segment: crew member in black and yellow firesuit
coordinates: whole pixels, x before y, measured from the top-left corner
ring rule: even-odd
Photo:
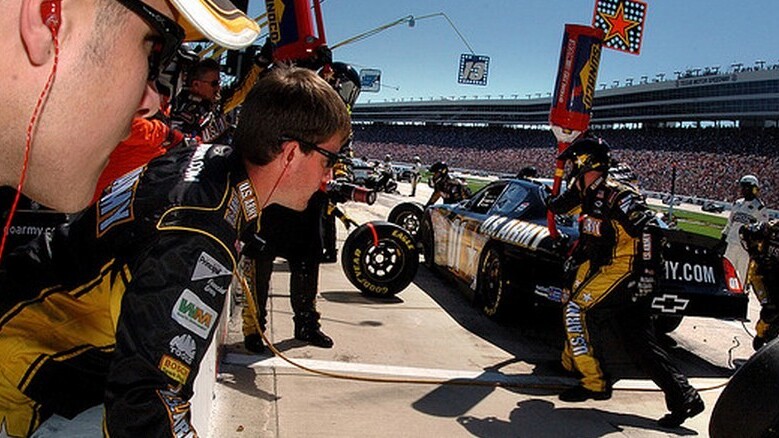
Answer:
[[[753,348],[756,350],[779,335],[779,220],[775,219],[755,224],[741,226],[739,232],[742,241],[750,256],[746,283],[752,285],[753,290],[761,305],[760,317],[756,325],[756,335],[753,341]]]
[[[337,258],[335,220],[336,216],[348,227],[354,224],[335,204],[344,200],[322,188],[311,198],[305,211],[299,212],[277,206],[269,206],[263,216],[262,228],[274,230],[273,234],[260,233],[258,244],[254,249],[249,248],[243,253],[249,260],[242,261],[242,271],[246,278],[256,309],[250,309],[246,306],[242,308],[244,343],[247,350],[257,353],[264,351],[264,345],[258,329],[264,331],[267,323],[267,304],[274,259],[278,256],[288,260],[290,271],[290,300],[293,313],[294,337],[311,345],[323,348],[331,348],[335,342],[322,331],[319,323],[320,314],[316,307],[320,263],[334,263]],[[341,62],[331,62],[326,72],[318,72],[335,90],[348,108],[352,107],[359,96],[360,88],[359,76],[354,68]],[[342,147],[338,155],[332,157],[333,168],[345,160],[347,154],[352,153],[351,138]],[[330,62],[328,50],[319,50],[319,62]],[[319,63],[308,60],[307,66],[315,68]]]
[[[186,87],[177,94],[172,102],[170,121],[172,128],[181,131],[185,136],[195,138],[202,143],[218,143],[229,144],[234,126],[234,118],[231,113],[241,104],[262,72],[266,70],[273,60],[273,45],[268,38],[260,51],[253,57],[252,64],[232,86],[223,88],[221,84],[221,66],[215,59],[204,59],[191,66],[186,77]]]
[[[434,190],[424,207],[432,205],[440,199],[446,204],[456,203],[471,196],[471,192],[463,181],[450,175],[448,165],[444,162],[435,162],[429,169],[432,186]]]
[[[701,412],[704,407],[702,400],[683,374],[675,367],[655,337],[645,299],[652,292],[656,275],[661,271],[658,238],[648,225],[654,216],[648,209],[642,196],[634,189],[609,177],[608,170],[610,161],[608,145],[600,139],[583,138],[574,142],[557,158],[571,165],[567,191],[550,201],[549,208],[553,213],[565,213],[581,208],[580,239],[568,265],[579,265],[564,314],[564,321],[567,337],[562,358],[564,368],[582,373],[580,384],[559,394],[562,401],[579,402],[589,399],[603,400],[611,397],[611,387],[602,358],[605,338],[616,330],[634,361],[645,369],[652,379],[664,392],[669,413],[658,421],[662,427],[677,427],[685,420]]]
[[[262,243],[253,251],[247,249],[242,253],[253,260],[254,269],[243,273],[248,275],[247,282],[254,293],[253,297],[258,309],[257,315],[260,327],[264,332],[267,322],[267,302],[274,259],[278,256],[288,260],[290,275],[290,299],[293,315],[295,338],[318,347],[329,348],[333,346],[333,340],[320,330],[320,314],[316,308],[316,299],[318,291],[318,279],[323,247],[320,228],[328,202],[327,195],[320,190],[315,193],[302,213],[279,205],[271,205],[265,208],[261,222],[261,230],[259,234]],[[260,352],[264,349],[251,310],[245,307],[243,311],[243,329],[245,346],[252,352]]]
[[[281,67],[259,80],[244,104],[246,111],[238,126],[233,146],[209,145],[176,148],[110,184],[99,201],[66,224],[9,254],[0,266],[0,368],[0,434],[18,437],[31,435],[53,413],[69,418],[92,406],[105,403],[104,434],[112,437],[195,436],[190,408],[194,380],[215,332],[235,265],[237,243],[258,233],[261,209],[272,202],[302,211],[313,193],[330,178],[329,155],[338,152],[352,129],[346,107],[330,86],[310,70]]]

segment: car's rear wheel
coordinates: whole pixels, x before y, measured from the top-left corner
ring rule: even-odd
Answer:
[[[673,331],[679,327],[684,317],[680,315],[658,315],[654,320],[654,329],[656,334],[660,335],[664,335],[669,333]]]
[[[507,280],[505,259],[496,246],[490,246],[485,250],[480,264],[477,285],[477,301],[481,306],[483,313],[491,318],[500,317],[504,312],[507,305]]]

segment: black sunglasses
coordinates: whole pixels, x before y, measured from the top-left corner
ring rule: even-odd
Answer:
[[[280,139],[281,142],[294,141],[307,148],[316,151],[327,158],[326,167],[331,168],[340,160],[345,158],[344,154],[334,153],[320,147],[314,143],[287,136],[282,136]],[[349,146],[352,140],[350,136],[346,143],[342,146],[340,150],[344,150],[344,147]]]
[[[160,12],[138,0],[116,0],[137,15],[158,34],[154,40],[154,44],[151,52],[148,58],[149,69],[148,76],[148,81],[155,81],[175,55],[177,50],[184,40],[185,33],[182,27],[176,22]]]
[[[220,85],[220,81],[218,80],[206,81],[195,79],[196,81],[206,83],[212,86],[212,87],[216,87]]]

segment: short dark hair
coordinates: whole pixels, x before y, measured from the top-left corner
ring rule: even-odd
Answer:
[[[210,58],[206,58],[201,60],[196,64],[191,69],[188,76],[188,80],[190,84],[194,80],[202,80],[204,76],[208,73],[215,71],[220,73],[220,64],[215,60]]]
[[[351,129],[351,121],[347,107],[333,88],[324,80],[311,70],[287,66],[277,66],[259,79],[247,97],[241,109],[239,120],[233,139],[233,145],[251,164],[264,165],[272,161],[281,151],[281,137],[289,137],[316,144],[326,141],[334,135],[340,134],[346,139]],[[307,153],[311,152],[305,145],[301,144],[302,150]]]

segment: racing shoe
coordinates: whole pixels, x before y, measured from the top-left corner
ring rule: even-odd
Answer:
[[[698,394],[695,394],[694,398],[686,402],[677,410],[673,410],[658,420],[658,424],[662,427],[667,428],[675,428],[680,426],[686,419],[691,418],[700,413],[704,410],[704,403]]]
[[[603,391],[593,391],[586,388],[581,385],[577,385],[562,392],[558,397],[561,401],[570,402],[582,402],[589,399],[598,400],[607,400],[611,398],[612,394],[611,387]]]
[[[304,327],[304,328],[295,330],[295,339],[303,341],[311,345],[323,348],[332,348],[335,342],[328,336],[321,331],[321,329],[313,327],[311,328]]]
[[[253,353],[260,354],[264,352],[265,348],[261,336],[258,334],[255,333],[244,336],[244,347],[249,351]]]

